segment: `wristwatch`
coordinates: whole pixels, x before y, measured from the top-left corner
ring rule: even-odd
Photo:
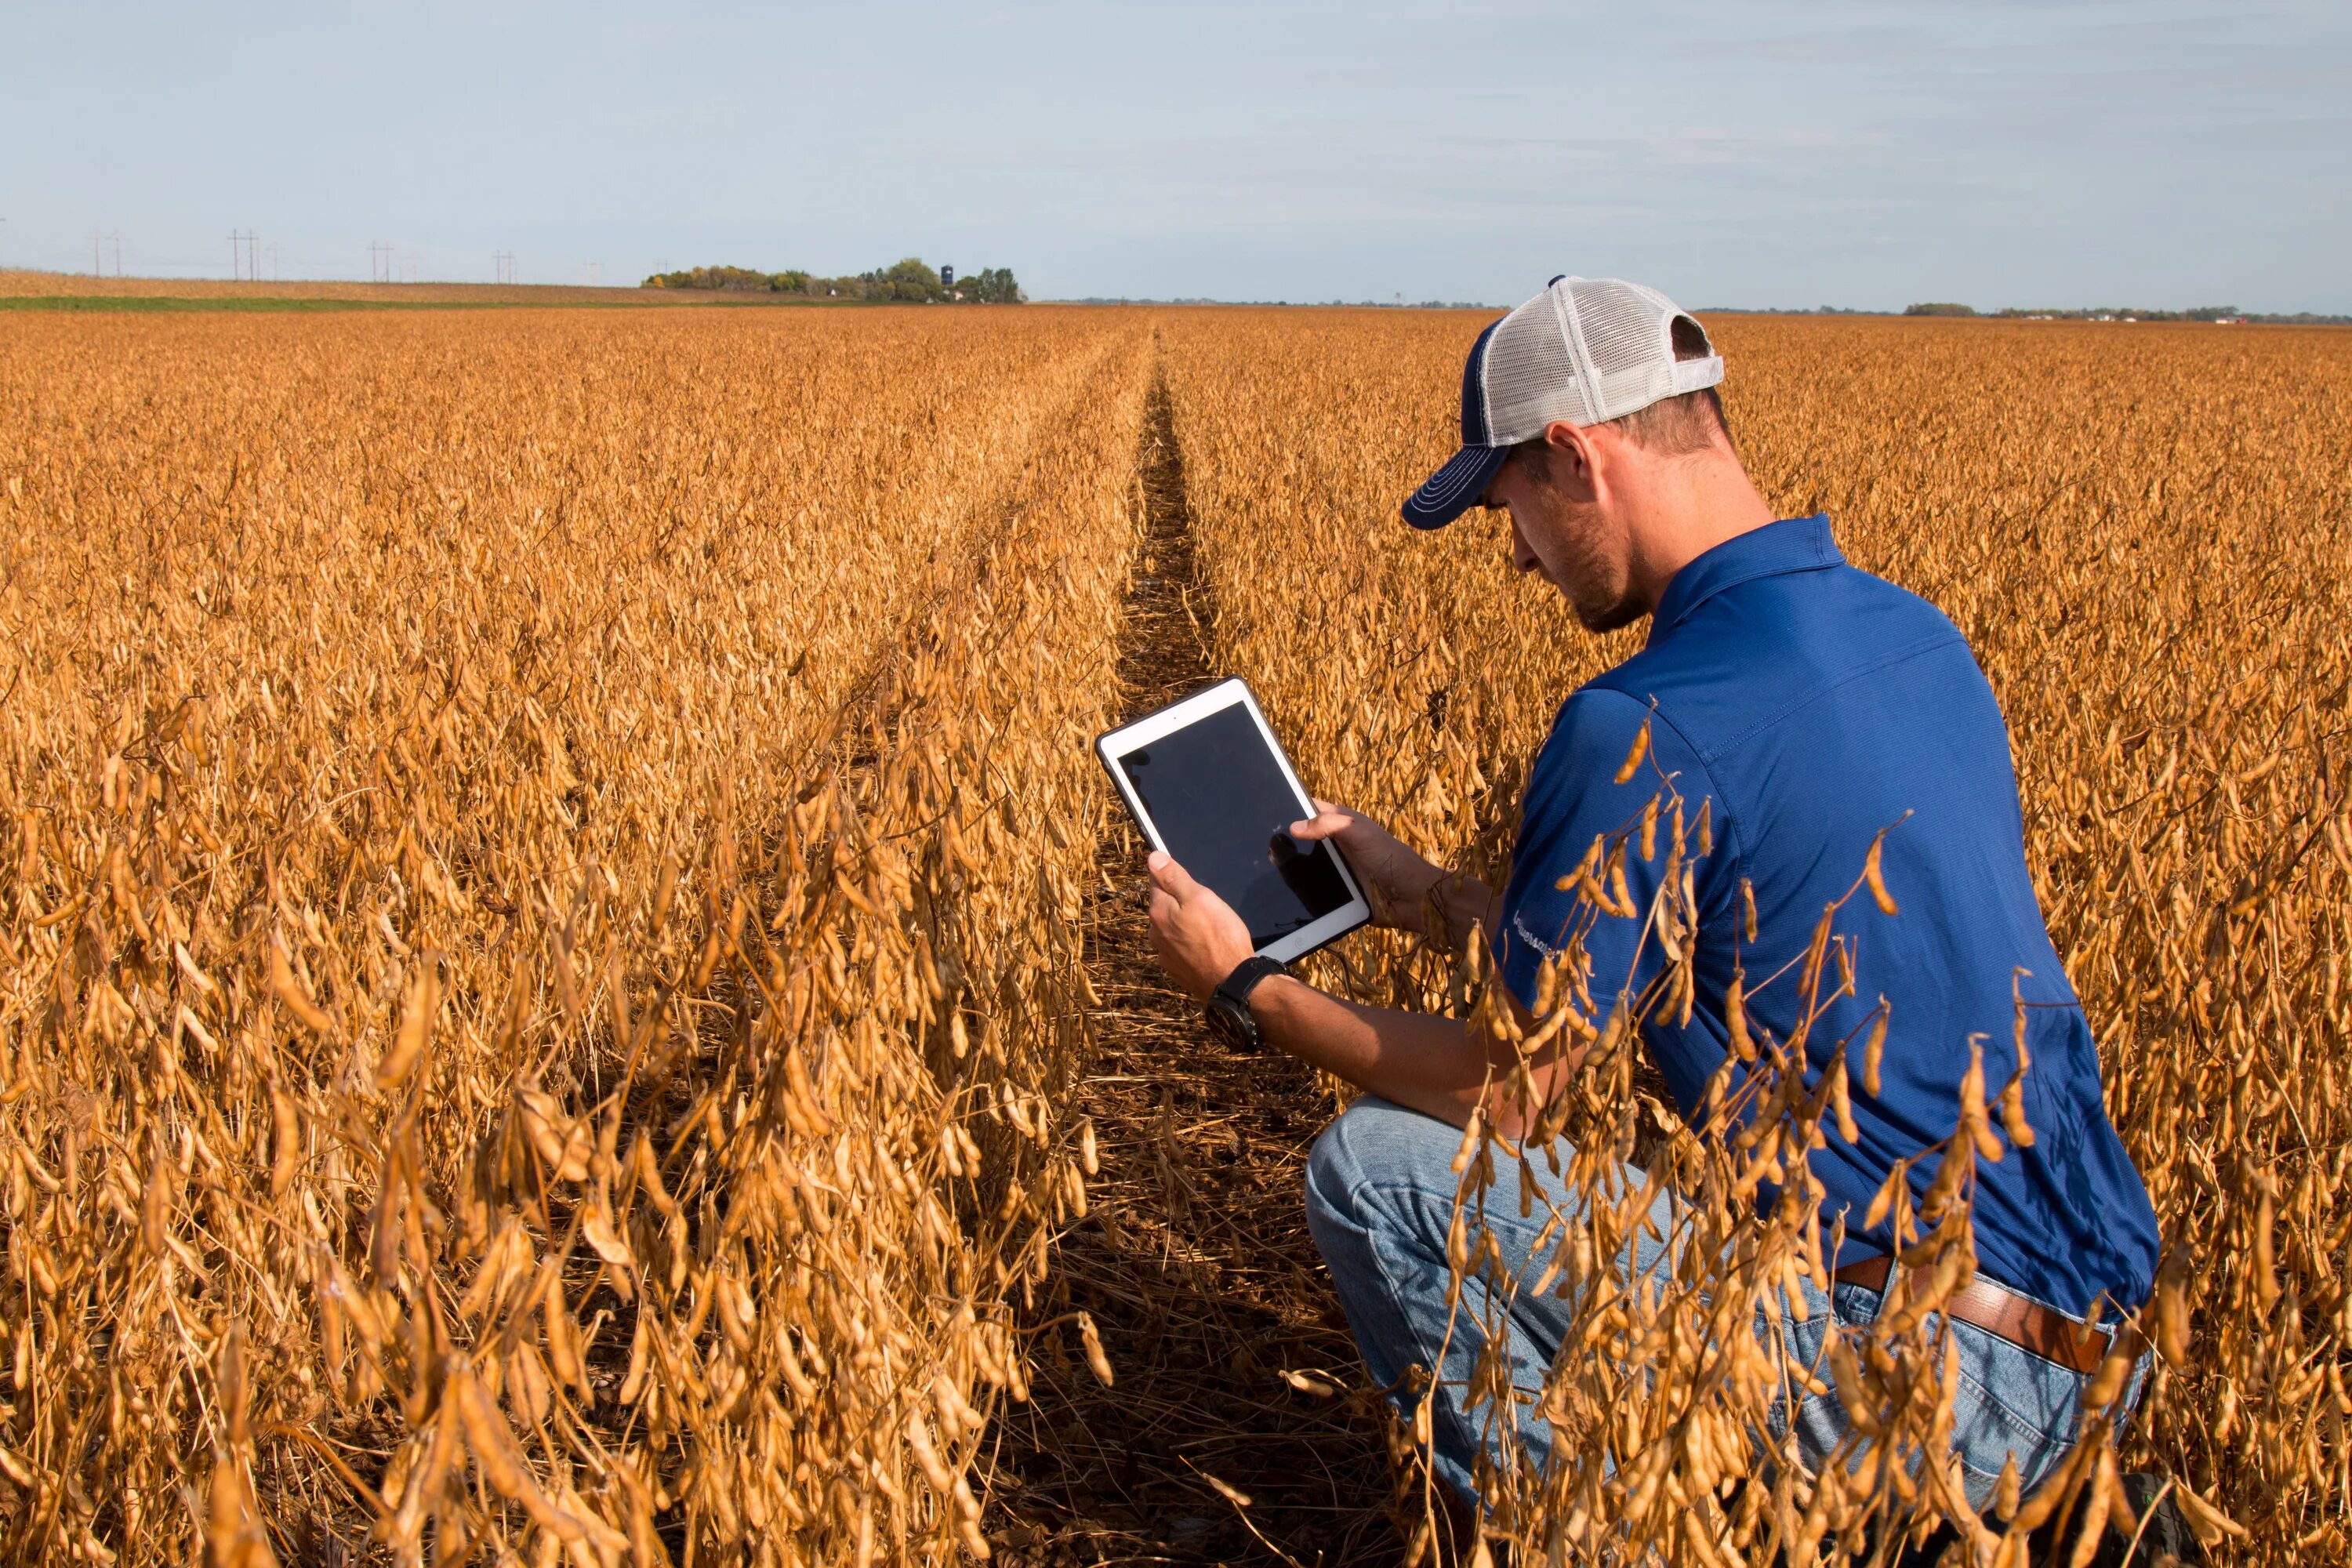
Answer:
[[[1288,973],[1286,964],[1263,955],[1254,955],[1239,963],[1212,993],[1204,1006],[1212,1029],[1230,1047],[1238,1051],[1255,1051],[1261,1045],[1260,1033],[1248,1005],[1249,994],[1258,983],[1272,975]]]

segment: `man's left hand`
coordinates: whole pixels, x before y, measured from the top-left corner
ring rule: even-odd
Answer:
[[[1203,999],[1255,951],[1247,927],[1221,897],[1197,881],[1165,851],[1153,851],[1149,860],[1151,887],[1149,902],[1150,938],[1162,965],[1178,984],[1195,997]]]

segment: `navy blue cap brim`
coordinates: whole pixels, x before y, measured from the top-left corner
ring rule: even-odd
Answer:
[[[1401,513],[1406,522],[1416,529],[1432,530],[1443,527],[1480,500],[1487,486],[1508,456],[1508,447],[1465,446],[1402,505]]]

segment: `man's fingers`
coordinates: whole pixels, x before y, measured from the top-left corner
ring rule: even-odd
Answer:
[[[1149,874],[1155,889],[1181,900],[1190,897],[1197,889],[1198,885],[1182,866],[1165,851],[1153,851],[1148,860]]]
[[[1143,900],[1148,911],[1148,935],[1163,968],[1190,994],[1202,997],[1251,952],[1250,935],[1237,915],[1209,888],[1198,882],[1166,852],[1155,852],[1149,858],[1150,884]]]

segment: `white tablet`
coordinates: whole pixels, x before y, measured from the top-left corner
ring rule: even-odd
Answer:
[[[1292,839],[1289,825],[1314,815],[1313,806],[1245,683],[1227,679],[1100,736],[1095,743],[1125,803],[1154,847],[1164,850],[1240,913],[1257,952],[1287,963],[1369,921],[1370,910],[1350,870],[1334,846]]]

